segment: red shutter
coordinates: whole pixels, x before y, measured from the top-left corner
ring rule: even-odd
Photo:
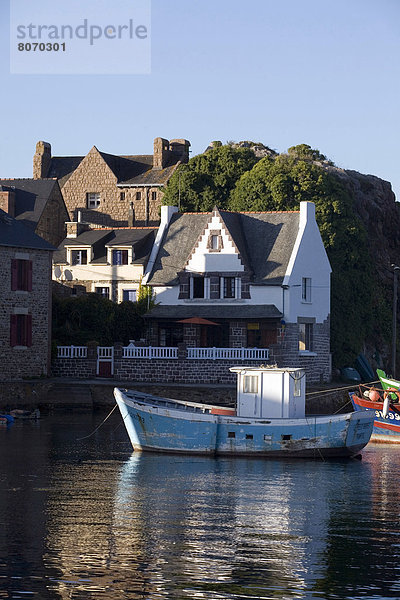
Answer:
[[[16,346],[17,344],[17,315],[10,315],[10,345],[12,346]]]
[[[11,264],[11,290],[13,291],[17,290],[18,276],[18,262],[16,259],[12,259]]]
[[[28,348],[32,346],[32,314],[27,314],[25,320],[25,344]]]
[[[33,264],[31,260],[30,260],[28,261],[27,262],[27,288],[26,286],[27,291],[32,291],[32,268]]]

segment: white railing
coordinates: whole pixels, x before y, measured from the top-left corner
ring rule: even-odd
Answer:
[[[269,349],[249,348],[218,348],[214,347],[212,348],[187,348],[187,358],[191,359],[220,360],[218,359],[239,360],[269,360]]]
[[[187,348],[187,358],[195,360],[258,360],[265,361],[269,359],[269,349],[251,348]],[[135,359],[178,359],[178,347],[157,347],[149,346],[141,347],[130,344],[123,348],[122,358]],[[57,358],[87,358],[87,346],[57,346]],[[114,347],[98,347],[97,352],[98,359],[106,359],[113,360],[114,354]]]
[[[57,358],[87,358],[87,346],[57,346]]]
[[[134,346],[130,344],[129,346],[123,347],[123,351],[122,358],[158,359],[178,359],[178,347],[144,347]]]

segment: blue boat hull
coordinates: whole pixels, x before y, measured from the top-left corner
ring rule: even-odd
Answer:
[[[234,456],[293,457],[310,458],[351,456],[357,454],[370,440],[374,417],[366,412],[352,413],[341,415],[309,417],[302,419],[259,419],[213,414],[209,412],[190,412],[172,404],[168,408],[149,402],[143,401],[143,396],[136,400],[134,395],[116,389],[114,393],[129,436],[134,449],[147,451]]]

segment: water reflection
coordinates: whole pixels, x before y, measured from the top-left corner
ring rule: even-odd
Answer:
[[[129,441],[116,420],[90,440],[76,441],[93,428],[90,416],[70,416],[62,421],[50,417],[34,427],[26,424],[0,432],[0,588],[0,598],[78,599],[137,600],[158,600],[270,598],[378,599],[399,597],[400,500],[398,448],[371,445],[363,452],[363,461],[326,462],[199,458],[130,454]]]

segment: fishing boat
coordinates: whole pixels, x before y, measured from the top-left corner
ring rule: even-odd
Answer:
[[[305,373],[302,368],[248,367],[237,366],[229,369],[237,375],[237,394],[236,409],[159,397],[133,390],[114,388],[114,394],[134,450],[210,455],[319,458],[354,456],[368,443],[372,432],[374,416],[370,411],[360,411],[343,414],[310,416],[305,416]]]
[[[372,411],[374,415],[374,425],[371,440],[378,442],[396,443],[400,443],[400,381],[388,377],[384,371],[378,369],[377,372],[382,388],[383,389],[379,389],[374,386],[360,385],[358,392],[350,392],[350,397],[355,411]]]

